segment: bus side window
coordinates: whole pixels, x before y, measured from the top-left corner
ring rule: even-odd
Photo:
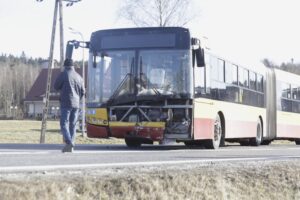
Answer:
[[[297,100],[298,99],[297,96],[297,86],[293,85],[292,86],[292,98],[293,100]]]
[[[244,76],[244,81],[243,79],[244,85],[243,83],[244,87],[248,88],[249,86],[249,71],[246,69],[243,70]]]
[[[211,78],[214,80],[218,80],[218,61],[216,57],[211,56],[210,62],[211,74]]]
[[[218,59],[218,81],[223,82],[225,82],[224,78],[225,79],[224,69],[225,65],[225,64],[224,60]]]
[[[262,92],[264,92],[263,83],[263,76],[259,74],[257,74],[257,91]]]
[[[195,90],[195,97],[203,96],[205,94],[210,93],[210,69],[209,65],[204,66],[206,67],[195,67],[194,70],[194,76],[195,86],[194,84]],[[206,63],[210,63],[210,55],[206,53],[204,54]]]
[[[252,90],[256,90],[256,83],[257,85],[256,81],[257,83],[256,77],[256,73],[250,71],[249,74],[250,88]]]
[[[205,75],[205,90],[207,91],[204,91],[208,94],[210,94],[211,86],[211,67],[208,65],[206,65],[204,69]],[[211,57],[211,55],[206,53],[205,54],[205,61],[206,63],[210,63]]]
[[[286,98],[290,99],[291,98],[291,94],[290,89],[291,88],[290,84],[286,83],[282,83],[281,96],[282,98]]]
[[[300,87],[297,88],[297,92],[296,95],[297,93],[296,98],[298,100],[300,100]]]
[[[245,70],[241,67],[238,67],[238,78],[239,86],[242,86],[243,88],[244,84],[244,75],[243,70]]]
[[[195,75],[194,73],[195,86],[194,86],[195,88],[195,97],[198,97],[204,94],[205,92],[205,67],[195,67],[194,70]]]
[[[225,64],[225,82],[229,84],[233,84],[237,85],[237,66],[227,62]]]
[[[211,56],[210,62],[212,73],[212,79],[220,82],[224,82],[225,75],[224,74],[224,60],[219,59],[215,57],[213,57]]]
[[[297,100],[298,96],[297,98],[297,90],[298,86],[294,85],[292,85],[291,89],[292,93],[292,97],[293,101],[292,102],[292,112],[299,113],[300,111],[300,102],[298,101]]]

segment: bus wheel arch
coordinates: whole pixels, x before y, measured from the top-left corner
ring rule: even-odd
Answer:
[[[249,141],[251,146],[257,146],[261,145],[261,144],[263,141],[263,121],[261,116],[259,116],[257,121],[256,132],[256,137],[250,139],[250,141]]]
[[[225,120],[224,116],[222,112],[218,112],[215,118],[214,124],[213,127],[213,138],[205,141],[205,147],[208,149],[217,149],[222,145],[224,145],[225,131]]]

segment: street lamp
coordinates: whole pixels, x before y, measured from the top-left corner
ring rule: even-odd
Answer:
[[[85,136],[85,96],[84,94],[82,101],[82,136]],[[83,84],[84,89],[85,87],[85,73],[84,56],[84,48],[82,48],[82,72]],[[76,30],[71,27],[69,27],[69,29],[71,32],[71,33],[79,35],[81,38],[82,42],[84,42],[84,38],[82,33],[81,32]]]

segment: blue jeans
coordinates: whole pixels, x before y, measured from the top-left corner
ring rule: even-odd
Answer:
[[[67,144],[72,144],[74,145],[76,134],[76,125],[78,117],[79,111],[79,109],[77,108],[61,108],[61,116],[60,121],[61,131],[63,135],[64,139],[64,140],[66,143]]]

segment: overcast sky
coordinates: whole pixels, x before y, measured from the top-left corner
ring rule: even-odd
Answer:
[[[278,64],[282,62],[288,62],[293,58],[296,62],[300,62],[300,27],[296,20],[300,20],[300,0],[190,0],[194,2],[194,11],[199,15],[187,26],[194,36],[205,37],[209,39],[204,39],[206,44],[212,51],[221,56],[235,61],[244,63],[248,62],[258,62],[264,58],[268,58]],[[23,50],[27,56],[48,58],[49,54],[49,50],[54,6],[54,0],[45,0],[41,4],[33,0],[0,0],[0,53],[10,53],[16,55],[20,55]],[[81,0],[83,1],[70,7],[64,7],[65,42],[72,39],[80,39],[80,37],[71,33],[67,27],[71,27],[80,31],[84,36],[85,40],[89,40],[91,32],[101,29],[106,29],[124,27],[131,27],[131,24],[123,20],[119,20],[117,14],[118,6],[122,0]],[[59,47],[56,43],[55,52],[55,57],[59,59]],[[81,59],[78,53],[75,58]],[[59,38],[57,34],[56,39],[58,43]]]

